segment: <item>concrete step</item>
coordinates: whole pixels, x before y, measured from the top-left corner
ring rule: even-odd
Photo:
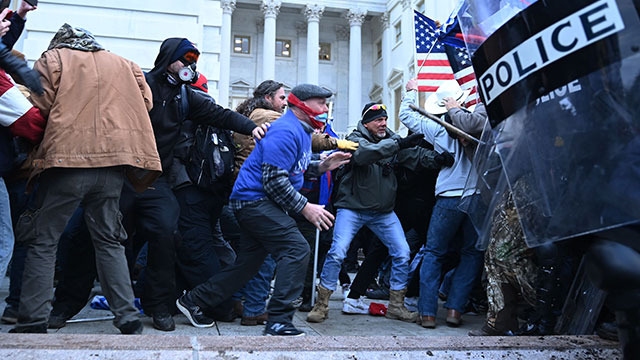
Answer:
[[[128,360],[149,359],[195,360],[212,359],[368,359],[524,359],[528,360],[547,359],[603,359],[612,360],[621,358],[617,343],[590,336],[506,337],[417,336],[313,336],[290,338],[255,336],[188,336],[152,335],[41,334],[0,334],[0,357],[14,359],[124,359]]]

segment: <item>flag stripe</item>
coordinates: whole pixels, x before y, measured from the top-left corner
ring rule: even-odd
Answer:
[[[418,75],[418,79],[442,80],[450,80],[454,79],[454,77],[453,73],[447,73],[449,74],[443,73],[421,73],[419,74]]]

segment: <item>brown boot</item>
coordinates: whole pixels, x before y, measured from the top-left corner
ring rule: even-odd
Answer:
[[[404,305],[404,299],[407,288],[400,290],[390,290],[389,304],[387,312],[385,316],[391,319],[396,319],[409,322],[415,322],[418,316],[418,313],[409,311]]]
[[[425,328],[430,328],[432,329],[436,327],[436,320],[434,316],[418,316],[418,318],[416,321],[417,324],[420,325]]]
[[[241,321],[241,325],[246,326],[251,326],[262,325],[266,323],[268,319],[268,315],[266,312],[257,316],[249,317],[242,316]]]
[[[317,290],[317,297],[316,302],[312,310],[308,313],[307,320],[308,322],[319,323],[323,321],[328,318],[329,307],[328,303],[331,295],[333,291],[325,288],[321,285],[318,285]]]
[[[448,309],[447,314],[446,321],[447,325],[451,327],[455,327],[459,326],[461,322],[461,318],[462,314],[458,311],[454,309]]]

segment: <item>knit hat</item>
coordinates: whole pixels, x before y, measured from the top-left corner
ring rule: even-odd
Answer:
[[[362,111],[362,123],[365,124],[372,121],[382,117],[387,117],[386,106],[383,104],[373,103],[373,102],[365,105]]]
[[[332,92],[321,87],[316,85],[310,84],[301,84],[296,86],[292,89],[290,93],[294,95],[301,101],[304,101],[314,97],[321,98],[327,98],[332,96]]]
[[[169,64],[171,64],[178,60],[180,60],[186,65],[197,62],[198,58],[200,54],[199,50],[196,48],[194,44],[187,39],[183,39],[178,46],[171,57]],[[192,53],[186,57],[187,53]]]

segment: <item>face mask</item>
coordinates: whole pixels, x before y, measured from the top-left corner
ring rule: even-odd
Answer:
[[[324,114],[317,115],[315,118],[315,120],[326,124],[326,123],[328,119],[328,113],[322,113]]]
[[[181,80],[186,83],[189,83],[197,79],[197,73],[195,70],[195,64],[191,64],[191,65],[181,68],[178,73],[180,80]]]
[[[292,104],[304,112],[310,118],[312,127],[319,129],[324,126],[324,122],[317,119],[320,115],[327,113],[325,111],[319,112],[314,110],[310,108],[300,100],[292,93],[289,93],[287,100]],[[326,122],[326,116],[324,121]]]

